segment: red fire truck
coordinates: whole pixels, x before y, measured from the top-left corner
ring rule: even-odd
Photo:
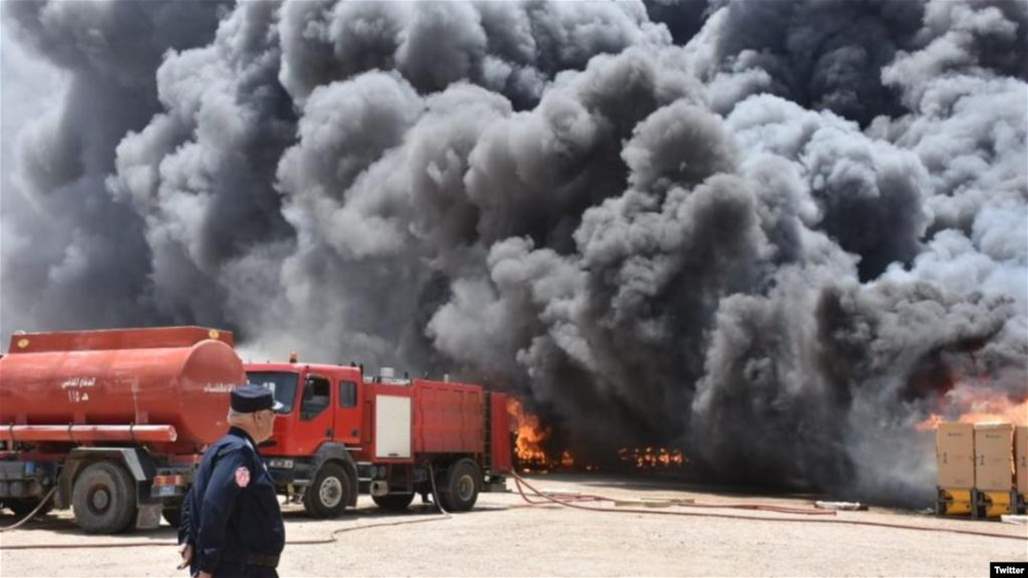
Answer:
[[[288,363],[249,363],[244,366],[250,382],[271,388],[282,407],[271,441],[261,448],[281,492],[303,505],[310,515],[321,518],[338,516],[347,506],[355,506],[358,493],[368,493],[380,508],[405,509],[417,495],[437,494],[441,506],[452,512],[472,509],[480,492],[505,489],[505,478],[513,466],[507,396],[470,384],[398,377],[387,367],[376,376],[367,376],[359,365],[304,364],[293,361]]]
[[[7,354],[0,357],[0,502],[19,516],[27,515],[52,493],[54,499],[43,507],[73,508],[77,524],[88,532],[115,533],[134,527],[156,527],[163,512],[168,521],[177,524],[178,508],[204,447],[225,433],[230,388],[245,378],[241,359],[234,353],[232,333],[199,327],[13,334]]]

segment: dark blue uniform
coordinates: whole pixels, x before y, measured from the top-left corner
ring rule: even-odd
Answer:
[[[241,429],[232,427],[226,435],[208,448],[196,473],[193,484],[184,501],[178,542],[193,544],[193,556],[190,568],[192,576],[201,571],[211,572],[215,578],[246,577],[277,578],[275,568],[285,540],[283,521],[273,481],[249,435]]]

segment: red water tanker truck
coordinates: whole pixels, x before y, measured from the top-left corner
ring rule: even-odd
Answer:
[[[44,506],[72,507],[77,524],[88,532],[115,533],[134,527],[156,527],[162,514],[176,525],[181,501],[204,447],[225,433],[229,391],[245,379],[242,363],[234,350],[232,333],[199,327],[13,334],[7,354],[0,358],[0,502],[18,515],[27,515],[53,490],[53,501]]]
[[[377,376],[367,376],[358,364],[341,365],[291,363],[246,363],[248,382],[268,386],[282,405],[272,438],[261,450],[280,492],[303,504],[310,516],[325,518],[337,516],[348,506],[355,505],[358,493],[368,493],[381,508],[396,510],[407,508],[416,494],[435,494],[441,506],[452,512],[472,509],[481,491],[505,491],[505,474],[511,473],[512,461],[510,422],[505,394],[486,391],[478,385],[394,376],[392,369],[384,368]]]

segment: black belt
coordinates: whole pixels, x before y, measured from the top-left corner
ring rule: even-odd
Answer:
[[[275,555],[247,554],[246,564],[264,567],[276,568],[279,562],[279,556]]]

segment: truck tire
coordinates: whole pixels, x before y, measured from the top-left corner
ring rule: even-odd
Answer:
[[[181,515],[182,513],[181,508],[164,508],[162,511],[163,518],[174,528],[179,528],[181,521]]]
[[[40,501],[40,498],[14,498],[5,500],[4,506],[10,509],[18,519],[24,518],[36,508]],[[51,499],[34,517],[39,518],[47,514],[53,509],[53,500]]]
[[[126,470],[118,464],[102,461],[87,465],[75,479],[72,494],[72,505],[77,525],[87,533],[108,534],[119,533],[129,528],[135,519],[137,510],[135,482]]]
[[[373,501],[382,509],[393,511],[401,511],[406,510],[413,500],[415,493],[392,493],[382,496],[372,496]]]
[[[303,504],[308,515],[315,518],[334,518],[339,516],[344,510],[350,501],[353,490],[353,484],[345,469],[337,463],[331,462],[325,464],[320,468],[311,485],[307,487],[304,493]]]
[[[441,504],[447,511],[458,512],[472,510],[482,486],[482,477],[478,465],[473,461],[467,458],[463,458],[452,465],[446,473],[442,487],[438,489]]]

